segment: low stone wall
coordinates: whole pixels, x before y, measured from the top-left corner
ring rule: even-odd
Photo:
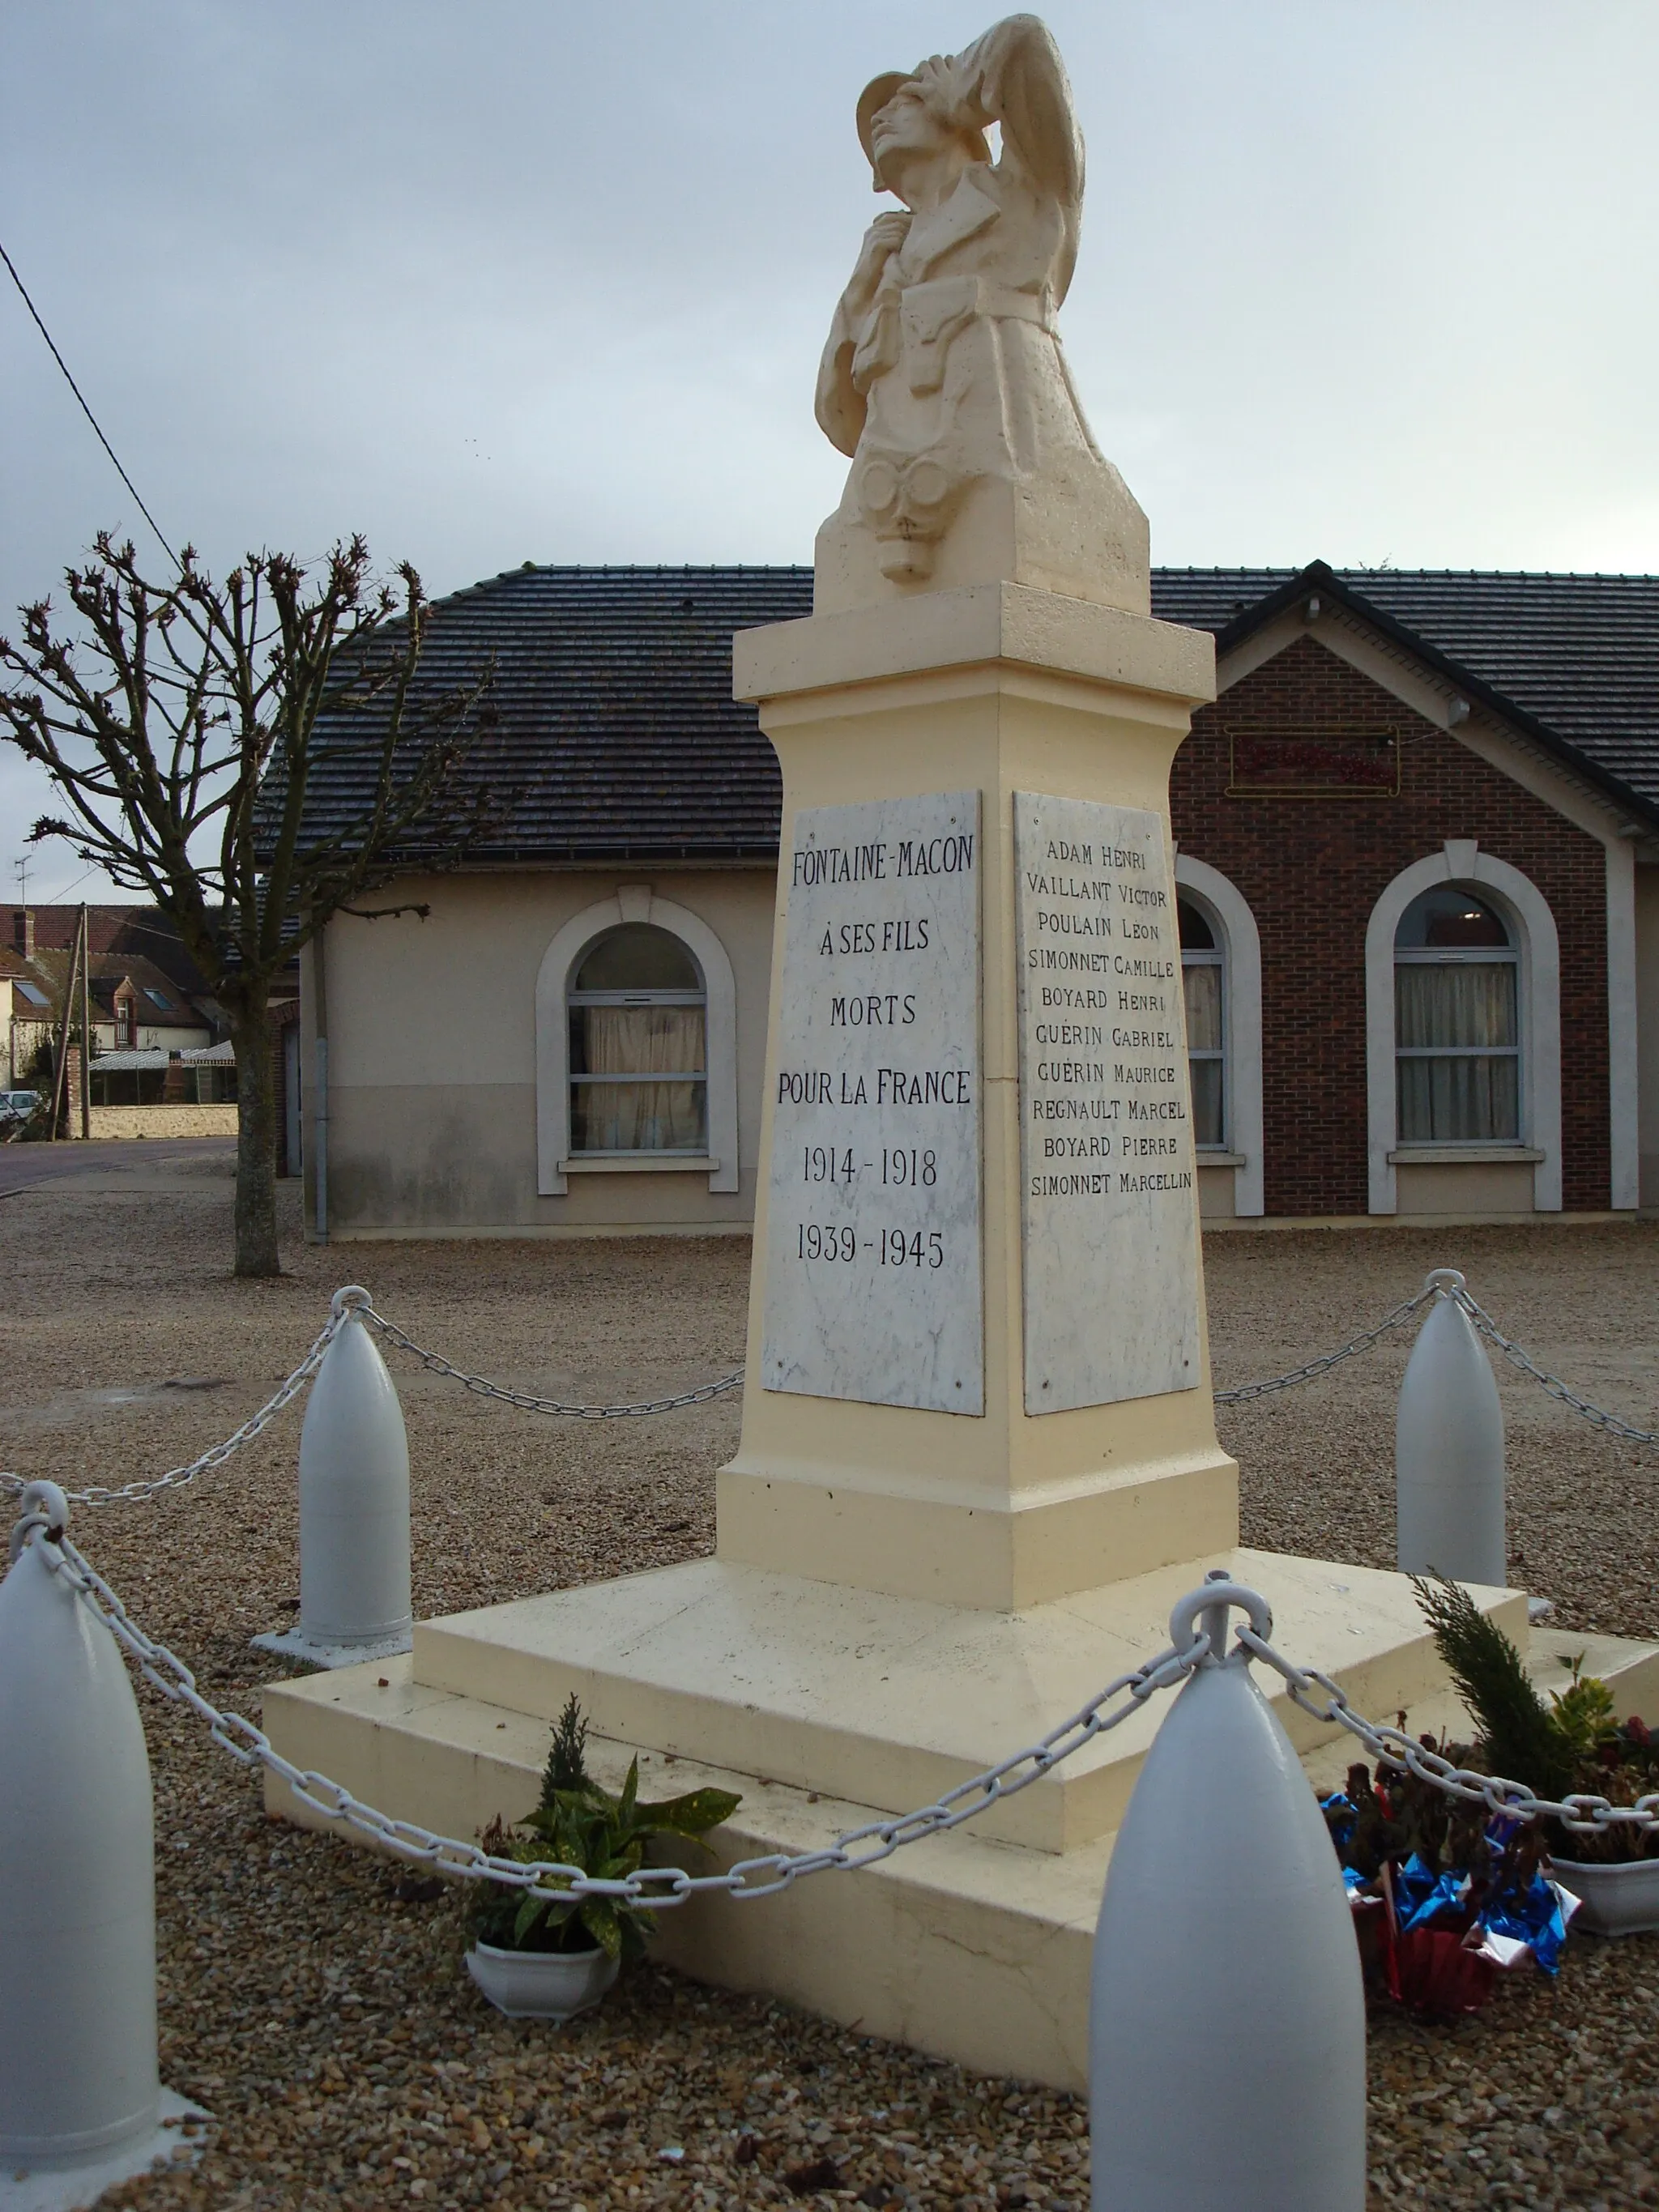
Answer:
[[[173,1103],[143,1106],[94,1106],[90,1110],[90,1136],[94,1139],[235,1136],[238,1125],[238,1108],[234,1103],[213,1104]]]

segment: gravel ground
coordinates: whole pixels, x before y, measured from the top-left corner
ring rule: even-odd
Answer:
[[[146,1693],[157,1797],[163,2075],[216,2115],[200,2162],[101,2199],[150,2212],[378,2212],[381,2206],[578,2207],[854,2202],[903,2208],[1086,2205],[1086,2116],[1074,2100],[969,2075],[761,2000],[730,1996],[648,1967],[562,2033],[501,2020],[460,1978],[456,1902],[411,1873],[263,1819],[256,1784]],[[665,1395],[740,1363],[748,1261],[742,1241],[355,1247],[322,1254],[289,1240],[290,1276],[266,1285],[228,1279],[228,1164],[207,1152],[37,1185],[0,1206],[5,1369],[0,1463],[66,1482],[121,1481],[189,1457],[245,1419],[308,1341],[338,1280],[364,1277],[389,1315],[459,1362],[549,1395]],[[1571,1944],[1559,1984],[1516,1977],[1480,2018],[1443,2029],[1377,2017],[1370,2048],[1373,2205],[1659,2205],[1659,1937]],[[737,1439],[734,1400],[629,1425],[551,1424],[494,1407],[399,1363],[414,1462],[416,1607],[441,1612],[692,1556],[713,1546],[713,1470]],[[1281,1371],[1375,1320],[1437,1264],[1456,1264],[1509,1333],[1596,1399],[1645,1424],[1659,1411],[1659,1356],[1651,1324],[1659,1230],[1649,1227],[1216,1236],[1206,1249],[1218,1383]],[[249,1705],[268,1667],[246,1644],[297,1607],[293,1415],[224,1469],[149,1506],[81,1514],[76,1533],[146,1626],[174,1645],[222,1702]],[[1655,1458],[1606,1437],[1505,1376],[1516,1571],[1580,1627],[1656,1634]],[[1404,1335],[1327,1380],[1222,1415],[1222,1435],[1243,1462],[1248,1540],[1389,1565],[1392,1401],[1408,1346]]]

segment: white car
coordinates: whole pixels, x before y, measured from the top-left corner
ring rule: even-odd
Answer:
[[[41,1103],[42,1093],[31,1090],[0,1091],[0,1134],[15,1134],[29,1119]]]

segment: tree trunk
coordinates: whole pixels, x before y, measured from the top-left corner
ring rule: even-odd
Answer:
[[[274,1036],[267,1003],[262,993],[256,1006],[246,1006],[234,1020],[232,1031],[238,1078],[238,1146],[234,1216],[234,1273],[237,1277],[272,1277],[281,1274],[276,1217],[276,1106],[272,1056]]]

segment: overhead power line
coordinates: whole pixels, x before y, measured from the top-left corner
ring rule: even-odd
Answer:
[[[164,550],[177,567],[182,567],[99,423],[33,301],[3,244],[0,242],[0,255],[27,309],[76,398],[118,475]]]

